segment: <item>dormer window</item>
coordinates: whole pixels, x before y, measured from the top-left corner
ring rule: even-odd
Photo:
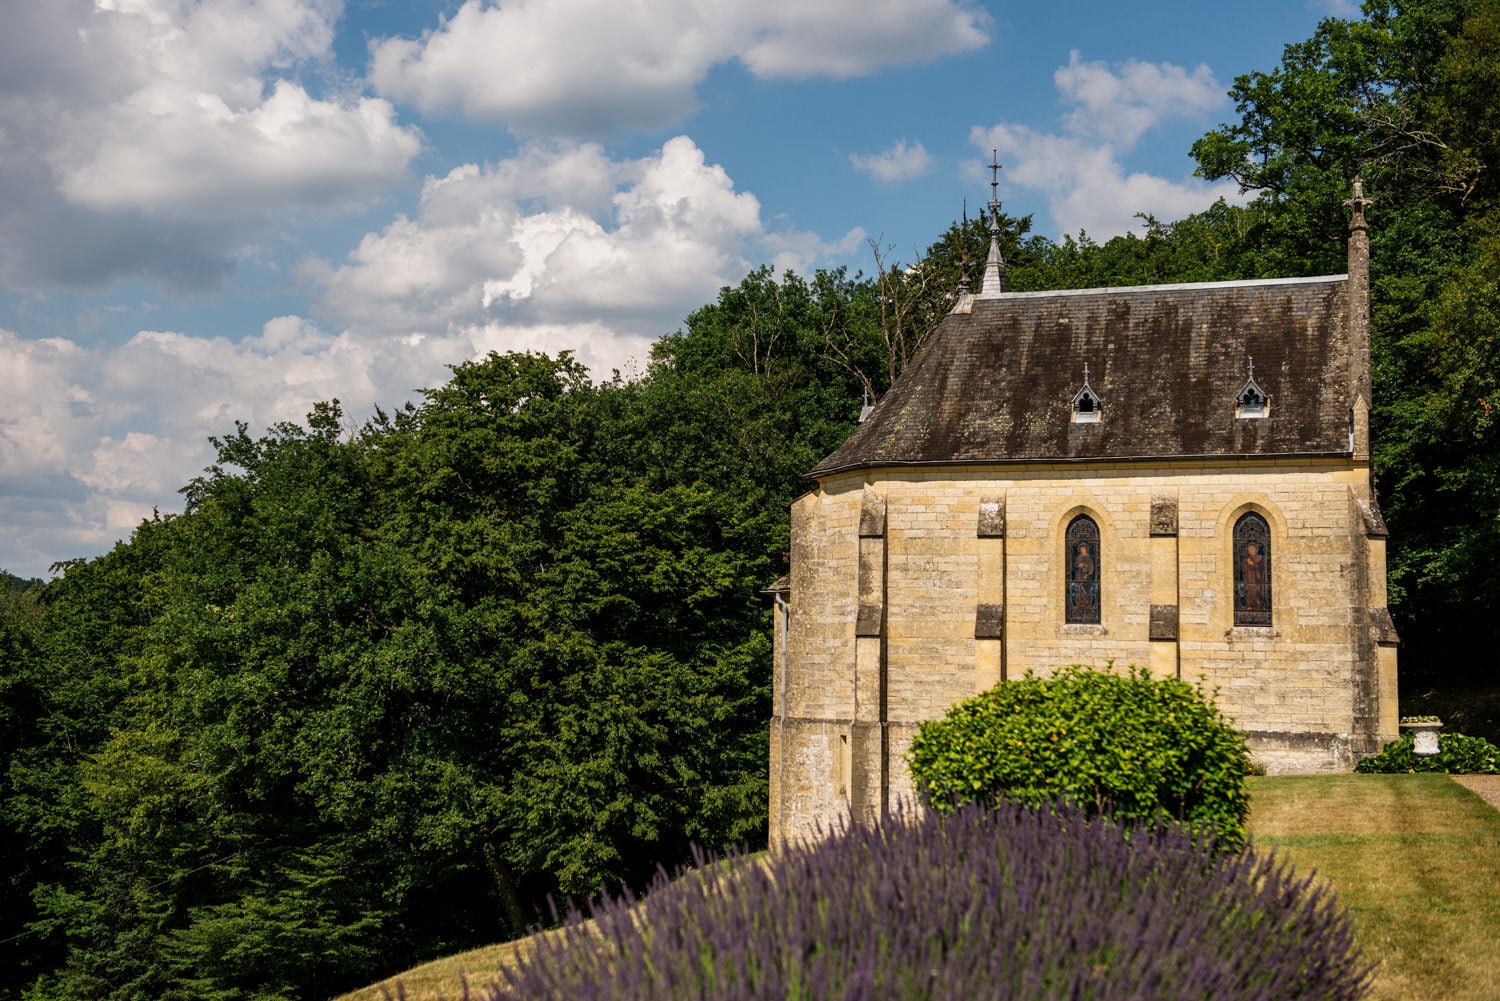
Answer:
[[[1254,379],[1253,359],[1247,359],[1248,381],[1236,397],[1236,417],[1242,419],[1267,418],[1269,410],[1269,397]]]
[[[1089,383],[1089,374],[1087,363],[1084,368],[1084,385],[1072,399],[1072,423],[1091,423],[1100,421],[1102,410],[1102,402],[1100,398],[1092,389]]]

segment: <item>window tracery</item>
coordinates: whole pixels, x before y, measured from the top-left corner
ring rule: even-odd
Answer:
[[[1270,529],[1265,519],[1257,513],[1251,512],[1244,515],[1236,522],[1233,533],[1234,577],[1234,625],[1239,626],[1268,626],[1272,625],[1271,550]]]
[[[1065,622],[1071,624],[1099,624],[1101,607],[1100,568],[1100,535],[1096,523],[1086,515],[1079,515],[1070,522],[1065,535],[1065,563],[1066,573],[1065,598]]]

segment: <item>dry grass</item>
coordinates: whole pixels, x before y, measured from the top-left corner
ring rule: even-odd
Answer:
[[[1339,775],[1250,779],[1253,797],[1250,830],[1257,844],[1284,852],[1300,871],[1329,881],[1354,918],[1361,943],[1369,957],[1380,962],[1372,1001],[1493,1001],[1500,998],[1500,813],[1444,775]],[[440,959],[342,997],[335,1001],[383,1001],[382,986],[394,997],[398,980],[408,1001],[458,1001],[465,977],[475,989],[484,986],[502,966],[512,964],[532,946],[525,938]]]
[[[558,932],[543,932],[528,938],[482,947],[427,963],[364,988],[338,997],[333,1001],[384,1001],[387,997],[396,999],[399,984],[404,1001],[459,1001],[463,996],[465,982],[476,993],[493,982],[501,968],[515,965],[529,953],[538,939]],[[768,866],[769,852],[761,851],[730,860],[713,863],[710,868],[718,866]]]
[[[511,962],[527,940],[483,947],[421,965],[389,979],[340,997],[337,1001],[384,1001],[386,997],[397,998],[398,986],[408,1001],[456,1001],[461,995],[464,982],[477,989],[486,985],[493,972],[503,963]]]
[[[490,983],[500,968],[514,963],[532,947],[533,938],[483,947],[433,961],[357,991],[342,996],[335,1001],[384,1001],[385,997],[396,998],[399,984],[407,1001],[458,1001],[462,994],[465,981],[477,991]]]
[[[1257,843],[1285,852],[1295,866],[1329,881],[1355,920],[1358,937],[1368,956],[1380,962],[1372,998],[1377,1000],[1490,1001],[1500,997],[1500,814],[1445,775],[1339,775],[1252,779],[1251,832]]]

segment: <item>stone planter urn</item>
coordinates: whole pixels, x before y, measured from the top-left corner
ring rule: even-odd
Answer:
[[[1433,756],[1439,754],[1438,732],[1444,725],[1435,717],[1409,717],[1401,720],[1400,727],[1412,733],[1414,740],[1414,754],[1421,756]]]

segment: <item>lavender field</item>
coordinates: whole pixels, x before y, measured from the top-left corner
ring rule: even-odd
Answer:
[[[1176,827],[1127,829],[1062,807],[1050,811],[1005,804],[996,811],[968,807],[946,817],[934,813],[841,832],[821,845],[788,850],[766,865],[702,865],[689,877],[660,881],[642,901],[624,897],[597,907],[591,920],[542,941],[484,995],[489,1001],[524,999],[912,999],[966,998],[1232,1001],[1360,998],[1368,990],[1369,964],[1360,956],[1348,918],[1325,888],[1248,849],[1220,853]]]

